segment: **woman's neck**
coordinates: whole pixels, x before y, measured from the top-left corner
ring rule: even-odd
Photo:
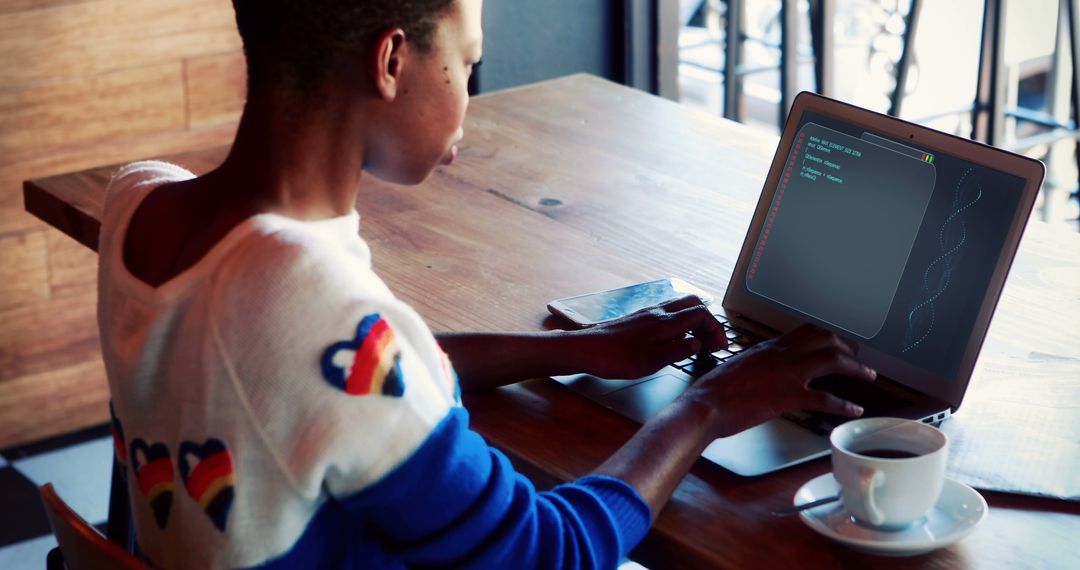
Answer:
[[[276,213],[300,219],[317,219],[345,215],[353,210],[362,173],[365,147],[359,119],[348,109],[333,108],[329,103],[307,106],[272,97],[260,97],[248,101],[232,148],[225,161],[212,175],[231,183],[216,185],[244,195],[230,197],[236,202],[249,204],[253,210]]]
[[[195,264],[233,228],[252,216],[262,213],[274,213],[301,220],[313,220],[343,216],[353,211],[363,166],[363,121],[356,112],[317,106],[290,112],[286,106],[264,99],[247,103],[231,153],[218,168],[197,179],[163,185],[150,193],[134,214],[124,240],[124,260],[132,274],[153,286],[161,285]]]

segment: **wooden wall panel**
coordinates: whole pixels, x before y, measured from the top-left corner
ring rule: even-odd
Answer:
[[[108,392],[96,327],[96,255],[23,211],[22,180],[228,144],[234,135],[243,99],[244,72],[241,46],[229,0],[0,0],[0,329],[0,448],[43,438],[107,421]]]
[[[50,294],[48,268],[46,261],[46,236],[41,232],[32,232],[25,234],[0,237],[0,249],[3,253],[3,260],[0,264],[0,310],[14,307],[25,304],[47,300]]]
[[[0,238],[29,232],[34,230],[41,229],[41,224],[34,218],[26,214],[21,195],[16,189],[21,187],[21,178],[16,174],[7,172],[4,167],[0,166]],[[0,249],[0,257],[6,259],[8,254],[7,249]]]
[[[176,154],[192,149],[224,146],[230,143],[235,133],[236,122],[211,127],[172,132],[158,133],[151,136],[50,150],[25,161],[8,165],[0,164],[0,236],[16,234],[43,229],[43,225],[34,217],[26,213],[22,198],[22,184],[24,180],[109,164],[117,164],[143,158]]]
[[[96,0],[0,0],[0,14],[44,8],[73,4],[92,2]]]
[[[26,161],[43,152],[60,147],[91,145],[102,141],[143,136],[159,132],[183,129],[185,125],[184,94],[182,63],[175,62],[155,66],[114,72],[108,74],[23,89],[0,91],[0,164]]]
[[[224,146],[230,143],[235,132],[235,122],[207,128],[157,134],[153,136],[120,141],[106,141],[98,144],[50,150],[27,161],[9,165],[0,165],[0,237],[44,229],[42,223],[34,217],[26,213],[22,198],[22,184],[24,180],[41,177],[108,164],[117,164],[141,158],[169,155],[186,151],[191,149]],[[0,250],[0,257],[7,258],[7,251]]]
[[[100,0],[93,2],[70,4],[0,14],[0,51],[4,56],[0,61],[0,86],[29,84],[51,81],[58,77],[88,76],[186,58],[239,50],[241,46],[230,1],[226,0]]]
[[[95,353],[86,351],[99,349],[96,315],[96,291],[85,294],[53,299],[48,302],[28,304],[9,309],[0,310],[0,353],[0,395],[7,397],[6,390],[1,387],[9,380],[26,375],[47,373],[84,361]]]
[[[156,133],[146,136],[128,139],[106,140],[93,145],[83,145],[55,149],[18,163],[9,165],[0,163],[0,192],[5,193],[12,191],[20,195],[23,180],[89,168],[109,164],[118,164],[134,160],[176,154],[195,149],[227,145],[232,142],[238,124],[234,122],[209,127]]]
[[[184,73],[188,108],[188,127],[199,127],[238,122],[243,107],[246,93],[246,69],[243,54],[237,52],[190,59],[186,60]]]
[[[45,239],[48,256],[47,270],[49,299],[59,299],[74,296],[95,294],[97,285],[97,254],[61,232],[51,229],[46,231]]]
[[[3,383],[4,394],[0,401],[0,449],[36,440],[47,436],[65,433],[109,421],[108,401],[109,394],[103,362],[98,358],[79,362],[74,365],[41,374],[23,376]]]

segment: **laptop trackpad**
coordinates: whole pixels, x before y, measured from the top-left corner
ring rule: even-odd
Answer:
[[[703,457],[743,476],[760,475],[828,454],[830,449],[827,436],[817,435],[786,420],[777,418],[730,437],[715,440],[703,453]],[[555,377],[558,381],[615,411],[643,424],[654,417],[665,407],[680,396],[690,385],[691,378],[662,373],[636,382],[623,380],[604,380],[586,375]]]
[[[731,471],[744,476],[756,476],[826,455],[830,452],[829,437],[815,434],[786,420],[778,418],[764,423],[729,437],[717,439],[702,453],[703,457],[712,461]]]
[[[602,401],[610,408],[643,424],[656,415],[665,407],[676,399],[689,387],[688,381],[679,378],[671,374],[664,374],[652,378],[648,380],[604,395]]]

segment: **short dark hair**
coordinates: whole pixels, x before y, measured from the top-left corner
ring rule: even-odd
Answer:
[[[268,85],[280,86],[310,96],[314,87],[326,76],[336,55],[343,50],[365,49],[387,30],[402,27],[410,44],[424,52],[430,50],[437,23],[457,0],[233,0],[238,29],[242,39],[247,62],[249,94]]]

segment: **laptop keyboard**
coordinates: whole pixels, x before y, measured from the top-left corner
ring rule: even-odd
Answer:
[[[864,408],[864,417],[885,415],[913,404],[910,400],[858,379],[837,375],[812,380],[809,387],[827,392],[860,405]],[[697,354],[671,365],[696,379],[763,339],[751,332],[731,322],[725,315],[716,314],[717,319],[722,323],[729,343],[728,348],[711,353]],[[826,436],[834,427],[852,419],[847,417],[815,411],[784,412],[781,417],[817,434]]]
[[[685,372],[696,379],[705,374],[720,364],[734,357],[746,348],[762,340],[751,332],[730,322],[725,315],[720,314],[713,315],[723,324],[725,335],[728,341],[728,347],[711,353],[699,353],[671,365]]]

